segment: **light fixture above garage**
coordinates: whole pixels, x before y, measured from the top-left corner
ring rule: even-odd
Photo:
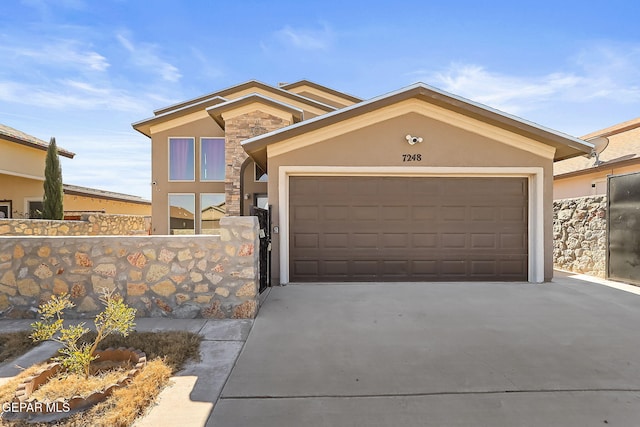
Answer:
[[[418,136],[413,136],[409,134],[407,134],[405,138],[410,145],[414,145],[423,141],[423,138]]]

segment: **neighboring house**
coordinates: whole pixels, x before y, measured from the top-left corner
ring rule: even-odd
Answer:
[[[600,137],[607,138],[609,142],[605,149],[599,155],[597,159],[594,157],[580,156],[554,163],[554,199],[560,199],[594,195],[607,195],[607,176],[612,175],[618,175],[636,172],[640,172],[640,118],[632,120],[625,122],[585,135],[580,139],[587,140],[593,140]]]
[[[152,139],[152,221],[155,234],[210,232],[209,217],[212,207],[224,207],[226,215],[247,215],[251,205],[268,203],[272,208],[272,283],[367,281],[441,281],[486,280],[543,282],[552,278],[553,162],[591,152],[591,144],[420,83],[366,101],[308,81],[273,86],[251,81],[155,111],[155,116],[133,124],[134,128]],[[187,219],[177,223],[178,207],[194,215],[193,225]]]
[[[5,125],[0,125],[0,213],[0,217],[11,218],[38,218],[41,214],[43,207],[43,190],[45,160],[48,143],[25,133]],[[143,198],[95,189],[63,184],[63,205],[66,217],[76,217],[81,212],[98,212],[114,214],[151,215],[151,203]],[[62,148],[58,147],[58,155],[73,159],[75,154]]]

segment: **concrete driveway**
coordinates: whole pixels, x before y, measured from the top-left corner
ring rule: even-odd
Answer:
[[[567,277],[540,286],[524,283],[427,283],[291,285],[271,289],[245,345],[208,423],[215,426],[538,426],[640,426],[640,296]]]

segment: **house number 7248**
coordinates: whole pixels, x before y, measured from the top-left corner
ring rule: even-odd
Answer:
[[[402,154],[403,162],[420,161],[422,161],[422,157],[421,154]]]

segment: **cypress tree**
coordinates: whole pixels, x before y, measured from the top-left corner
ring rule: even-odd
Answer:
[[[55,138],[52,137],[47,151],[45,163],[44,197],[43,204],[43,219],[63,220],[63,188],[61,167]]]

